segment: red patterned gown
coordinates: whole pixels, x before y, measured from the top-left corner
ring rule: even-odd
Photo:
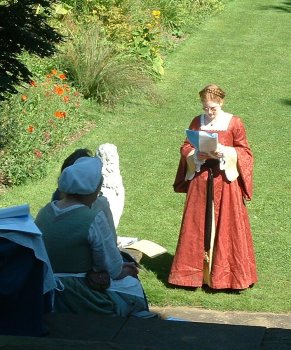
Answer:
[[[205,248],[204,244],[206,212],[206,198],[208,171],[206,164],[201,166],[200,172],[195,172],[194,178],[189,181],[184,181],[187,168],[186,158],[193,149],[187,138],[181,148],[181,158],[177,173],[174,189],[179,192],[182,188],[176,189],[175,184],[183,182],[187,189],[187,193],[179,238],[169,277],[169,282],[175,285],[197,287],[207,284],[213,289],[244,289],[257,282],[257,277],[254,250],[248,215],[245,200],[251,200],[252,194],[253,156],[248,144],[244,127],[239,117],[232,115],[225,130],[214,130],[218,133],[219,143],[232,149],[237,157],[235,164],[237,173],[236,178],[229,181],[224,170],[220,170],[219,164],[213,168],[213,190],[212,211],[214,224],[212,228],[213,242],[211,249],[211,260],[205,258]],[[201,115],[192,120],[189,129],[201,130]]]

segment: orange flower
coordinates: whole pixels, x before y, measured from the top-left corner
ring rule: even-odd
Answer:
[[[21,98],[22,101],[26,101],[28,97],[26,95],[22,95]]]
[[[46,78],[47,76],[47,79],[51,79],[52,75],[51,74],[47,74]]]
[[[54,88],[54,92],[58,95],[62,95],[64,92],[64,88],[58,85],[55,85]]]
[[[34,87],[38,86],[37,85],[35,81],[31,81],[29,82],[30,86]]]
[[[29,125],[27,129],[27,130],[29,133],[33,133],[35,129],[32,125]]]
[[[56,75],[58,73],[56,69],[53,69],[51,72],[52,75]]]
[[[66,75],[65,74],[61,74],[60,73],[59,78],[63,80],[67,79]]]
[[[55,113],[55,117],[59,119],[61,119],[65,118],[66,114],[66,112],[62,111],[56,111]]]
[[[35,148],[34,153],[35,157],[37,158],[41,158],[42,156],[42,152],[40,150],[36,149]]]
[[[64,100],[65,103],[68,103],[69,101],[69,96],[64,96],[63,100]]]

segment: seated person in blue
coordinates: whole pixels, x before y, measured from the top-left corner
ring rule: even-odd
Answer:
[[[99,191],[98,195],[91,207],[92,208],[98,211],[103,211],[105,215],[117,245],[117,234],[112,213],[110,207],[108,199],[103,195],[101,191]],[[78,159],[82,157],[93,157],[92,153],[89,149],[85,148],[79,148],[70,154],[64,161],[61,167],[60,172],[62,173],[64,169],[73,164]],[[122,257],[125,262],[136,262],[133,256],[127,252],[123,250],[121,250]],[[52,201],[63,199],[63,195],[60,191],[58,187],[52,195]]]
[[[116,244],[116,240],[103,211],[91,210],[91,206],[95,201],[102,185],[102,163],[99,157],[80,157],[72,165],[65,168],[58,179],[58,188],[63,195],[62,199],[53,201],[49,203],[38,212],[35,222],[43,234],[43,238],[53,270],[62,287],[55,295],[55,311],[79,313],[89,312],[124,316],[151,317],[151,313],[149,312],[141,284],[137,276],[138,270],[135,264],[131,262],[123,262],[121,254]],[[85,278],[86,272],[92,269],[96,271],[107,271],[110,276],[110,286],[102,292],[89,288]]]
[[[102,193],[100,190],[99,192],[95,202],[93,203],[92,207],[97,210],[102,210],[104,213],[111,229],[114,233],[116,236],[116,240],[117,238],[116,231],[112,214],[109,203],[107,199]],[[64,161],[61,167],[60,172],[62,173],[65,168],[73,164],[78,158],[85,157],[93,157],[92,153],[89,149],[85,148],[80,148],[78,149],[77,149],[68,156]],[[60,200],[63,196],[58,187],[53,194],[52,196],[52,200]]]

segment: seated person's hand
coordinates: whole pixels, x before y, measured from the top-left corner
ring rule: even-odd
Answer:
[[[124,262],[122,268],[122,270],[120,274],[117,278],[118,279],[125,278],[123,277],[129,276],[136,277],[139,271],[135,263],[133,262]]]
[[[98,291],[103,291],[110,287],[110,277],[107,271],[99,271],[97,272],[92,269],[87,272],[85,280],[88,286],[92,289]]]

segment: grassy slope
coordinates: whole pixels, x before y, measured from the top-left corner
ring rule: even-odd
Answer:
[[[290,69],[290,49],[287,44],[290,36],[290,12],[272,10],[273,0],[266,0],[262,6],[259,0],[236,0],[228,4],[225,12],[209,21],[193,36],[182,44],[178,50],[169,58],[165,78],[158,86],[161,91],[161,102],[157,105],[142,101],[128,101],[114,113],[104,113],[98,127],[80,141],[65,148],[62,154],[51,163],[50,176],[41,181],[15,189],[2,197],[2,206],[29,202],[33,215],[49,199],[54,186],[62,158],[77,147],[88,147],[94,150],[99,144],[108,142],[117,144],[120,156],[121,167],[126,193],[126,207],[118,230],[119,234],[151,239],[165,246],[169,253],[153,260],[143,259],[145,271],[140,272],[151,303],[159,305],[189,305],[215,309],[268,311],[277,312],[291,311],[291,278],[288,263],[291,259],[290,234],[290,170],[287,151],[290,146],[290,139],[286,131],[291,101],[287,88]],[[193,292],[169,287],[166,282],[171,260],[175,250],[182,213],[184,196],[172,193],[172,185],[179,157],[179,147],[184,137],[184,131],[193,116],[200,112],[200,105],[197,96],[199,89],[209,82],[214,82],[222,86],[228,94],[225,109],[241,116],[246,125],[250,143],[256,159],[254,198],[249,207],[253,230],[260,282],[252,289],[239,294],[211,293],[200,290]]]

